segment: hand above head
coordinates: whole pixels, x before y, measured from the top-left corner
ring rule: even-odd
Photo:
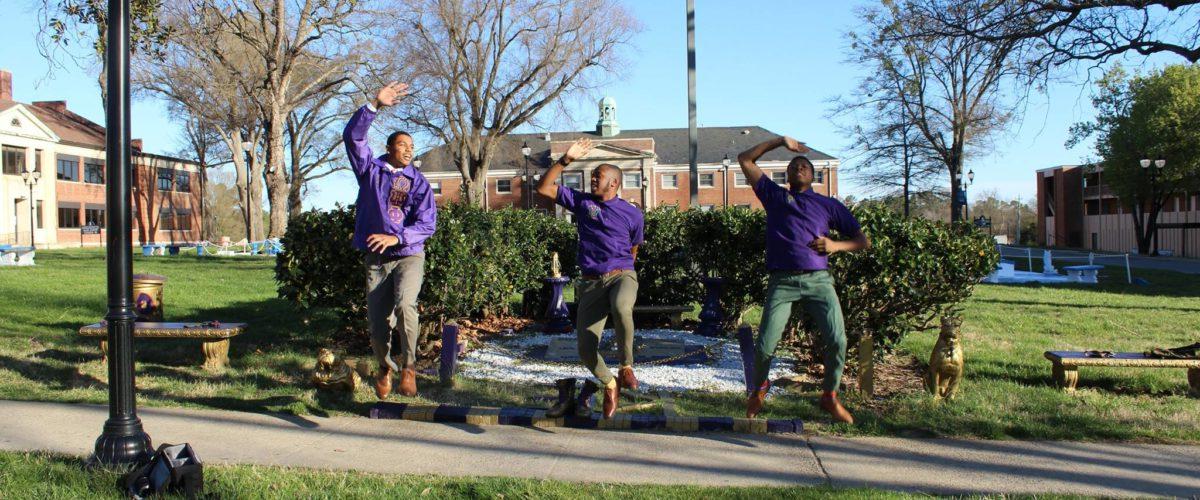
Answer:
[[[564,159],[568,162],[574,161],[586,155],[594,146],[594,142],[587,138],[580,138],[572,144],[564,155]]]
[[[801,154],[806,153],[810,151],[804,144],[798,141],[793,138],[787,136],[783,136],[784,146],[789,150]]]
[[[398,244],[400,239],[396,236],[388,234],[373,234],[367,237],[366,243],[368,250],[375,253],[381,253],[387,249]]]
[[[409,84],[392,81],[379,90],[374,100],[374,104],[376,108],[380,108],[396,104],[399,100],[408,95],[409,91]]]

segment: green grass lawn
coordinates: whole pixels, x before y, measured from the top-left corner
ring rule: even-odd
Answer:
[[[1200,442],[1200,401],[1187,397],[1184,369],[1081,369],[1078,393],[1062,394],[1051,385],[1050,364],[1041,357],[1044,350],[1093,349],[1142,351],[1151,347],[1182,345],[1200,340],[1200,281],[1193,276],[1164,272],[1136,271],[1152,285],[1105,284],[1095,287],[981,286],[965,307],[966,378],[955,401],[937,404],[922,393],[910,391],[868,401],[848,392],[845,399],[859,421],[856,426],[832,425],[814,406],[815,392],[800,392],[770,399],[765,417],[802,417],[815,432],[852,435],[951,436],[962,437]],[[198,368],[202,356],[196,341],[139,341],[137,383],[140,404],[325,415],[342,414],[364,415],[375,399],[368,386],[349,396],[329,396],[310,389],[307,380],[317,349],[326,344],[333,325],[324,317],[304,319],[276,295],[272,259],[247,258],[135,257],[135,270],[168,276],[164,300],[167,320],[249,321],[251,329],[233,342],[230,369],[216,374]],[[103,403],[107,400],[106,375],[95,341],[77,338],[77,327],[100,320],[106,312],[104,255],[96,250],[40,251],[36,268],[0,268],[0,399]],[[421,401],[492,405],[542,405],[551,388],[464,380],[454,389],[435,388],[433,379],[423,378]],[[737,394],[684,393],[676,397],[677,409],[684,414],[742,415],[743,398]],[[900,346],[895,360],[925,362],[936,338],[935,331],[911,334]],[[753,310],[747,317],[754,322],[759,314]]]
[[[917,498],[925,495],[903,494],[871,489],[839,489],[823,487],[713,487],[571,483],[547,480],[481,477],[475,478],[405,475],[390,475],[257,466],[220,466],[206,465],[205,470],[205,497],[249,499],[266,498],[332,498],[345,499],[368,498],[543,498],[547,499],[606,498],[704,499],[819,498]],[[13,498],[123,498],[115,486],[119,473],[107,470],[85,471],[80,458],[57,454],[0,452],[0,497]]]

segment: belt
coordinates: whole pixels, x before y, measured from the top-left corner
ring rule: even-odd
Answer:
[[[602,275],[582,275],[580,279],[589,280],[597,280],[614,276],[630,270],[620,269],[616,269],[606,273]]]

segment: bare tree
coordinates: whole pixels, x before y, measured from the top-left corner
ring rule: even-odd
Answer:
[[[482,204],[487,172],[502,138],[560,99],[586,91],[617,71],[622,62],[618,51],[641,27],[627,10],[614,0],[413,0],[402,10],[398,25],[385,26],[393,42],[380,47],[381,59],[396,60],[403,66],[386,64],[375,73],[379,81],[397,80],[411,82],[415,92],[401,104],[400,119],[424,131],[447,146],[449,155],[462,175],[467,201]]]
[[[288,167],[288,201],[287,208],[289,218],[303,212],[303,198],[311,187],[312,182],[347,168],[340,153],[342,145],[339,128],[335,124],[344,120],[350,109],[352,102],[349,95],[333,92],[327,92],[289,113],[285,130],[289,156]]]
[[[198,115],[194,115],[183,109],[176,109],[174,113],[183,123],[183,138],[185,145],[178,155],[197,162],[200,193],[207,193],[208,185],[209,169],[229,162],[220,159],[229,157],[227,146],[220,133],[213,125]],[[202,223],[202,239],[210,241],[216,239],[215,221],[208,204],[209,200],[208,196],[202,195],[199,210]],[[174,108],[183,108],[177,104]]]
[[[1025,42],[1012,40],[984,41],[978,39],[919,35],[929,20],[918,13],[934,9],[963,20],[970,18],[966,8],[951,0],[910,0],[861,9],[859,15],[863,28],[861,32],[851,33],[852,61],[867,68],[867,73],[849,100],[853,104],[900,113],[889,123],[912,126],[918,139],[917,148],[935,158],[949,178],[951,197],[951,220],[962,219],[961,180],[968,155],[981,153],[989,146],[991,137],[1013,119],[1026,86],[1007,89],[1005,83],[1027,80],[1028,73],[1024,63]]]
[[[1144,55],[1173,54],[1193,63],[1200,61],[1200,31],[1195,13],[1197,1],[1152,0],[970,0],[965,3],[966,15],[953,15],[929,5],[917,4],[920,14],[931,21],[924,26],[922,32],[929,35],[971,39],[991,43],[1014,41],[1036,41],[1037,53],[1030,61],[1038,71],[1045,72],[1056,66],[1078,61],[1090,61],[1098,65],[1127,52]]]

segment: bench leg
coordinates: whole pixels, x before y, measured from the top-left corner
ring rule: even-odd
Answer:
[[[1189,368],[1187,373],[1189,385],[1189,394],[1191,397],[1200,398],[1200,368]]]
[[[203,368],[210,370],[219,370],[228,367],[228,357],[230,342],[229,338],[206,341],[203,342],[202,347],[205,358]]]
[[[102,364],[107,364],[108,358],[108,342],[107,338],[103,338],[99,341],[99,345],[102,356],[102,361],[101,359]]]
[[[670,323],[673,329],[680,329],[682,322],[682,313],[671,313],[669,317]]]
[[[1060,363],[1053,364],[1053,377],[1056,384],[1059,388],[1067,392],[1074,392],[1078,379],[1078,371],[1076,367],[1065,367]]]

